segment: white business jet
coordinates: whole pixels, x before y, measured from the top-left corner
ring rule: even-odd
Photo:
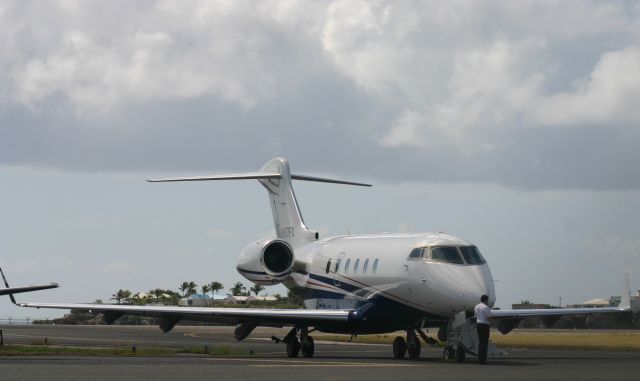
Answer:
[[[393,344],[393,357],[402,358],[407,354],[411,359],[420,357],[421,338],[431,345],[437,341],[424,333],[423,328],[439,327],[438,339],[446,343],[444,357],[463,361],[466,354],[476,355],[478,344],[472,310],[483,294],[488,295],[490,306],[495,302],[494,282],[487,262],[475,245],[464,240],[445,233],[353,235],[323,238],[304,224],[290,181],[297,180],[364,186],[371,185],[309,176],[291,174],[288,162],[282,158],[273,158],[256,173],[147,180],[157,182],[256,179],[267,189],[277,238],[265,238],[249,244],[240,254],[237,265],[238,272],[252,282],[264,285],[282,284],[305,300],[305,309],[257,309],[90,304],[18,303],[23,307],[70,309],[103,313],[107,323],[112,323],[124,314],[158,317],[161,330],[167,333],[181,319],[213,321],[236,325],[235,337],[242,341],[258,326],[282,327],[291,326],[290,332],[283,338],[274,340],[285,343],[288,357],[311,357],[314,353],[313,331],[354,335],[406,331],[406,337],[397,337]],[[510,332],[525,317],[541,317],[549,323],[564,315],[620,312],[630,310],[628,278],[620,306],[611,308],[494,310],[494,319],[499,319],[499,329],[504,333]],[[502,353],[491,347],[489,354],[497,357]]]

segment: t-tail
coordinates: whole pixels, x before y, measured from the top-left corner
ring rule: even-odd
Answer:
[[[331,183],[370,187],[370,184],[359,183],[304,175],[291,174],[288,162],[285,158],[274,158],[269,161],[257,172],[222,175],[153,179],[146,181],[155,182],[198,181],[256,179],[267,189],[271,207],[277,237],[295,247],[301,244],[318,239],[318,233],[308,228],[303,219],[293,189],[291,180],[298,180]]]

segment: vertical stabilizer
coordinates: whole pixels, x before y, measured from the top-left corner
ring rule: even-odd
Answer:
[[[624,272],[623,289],[620,303],[618,307],[620,309],[629,309],[631,308],[630,303],[630,287],[629,274]]]
[[[317,232],[309,230],[305,224],[301,214],[299,208],[292,186],[290,168],[287,160],[283,158],[274,158],[265,164],[260,170],[260,172],[269,173],[279,173],[280,177],[274,177],[259,179],[258,181],[267,189],[272,211],[273,219],[277,237],[295,246],[317,239]]]
[[[317,232],[309,230],[305,224],[299,209],[291,183],[291,179],[306,181],[370,187],[370,184],[305,175],[291,174],[288,162],[285,158],[274,158],[269,161],[257,172],[235,174],[153,179],[148,179],[147,182],[171,182],[194,181],[227,180],[236,180],[253,179],[257,180],[267,189],[272,210],[273,218],[277,237],[287,242],[294,247],[298,245],[318,239]]]

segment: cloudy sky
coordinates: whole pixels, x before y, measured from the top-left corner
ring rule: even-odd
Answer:
[[[58,280],[64,288],[20,297],[25,300],[81,302],[109,298],[119,287],[141,292],[158,287],[175,289],[183,281],[232,283],[242,279],[234,270],[237,255],[248,242],[274,233],[265,191],[255,182],[175,184],[148,184],[142,180],[149,176],[203,174],[256,169],[273,156],[287,156],[294,172],[370,181],[376,187],[364,189],[318,184],[295,184],[305,221],[325,235],[390,231],[446,231],[476,243],[488,259],[496,280],[499,307],[524,299],[550,303],[573,303],[620,294],[623,272],[630,272],[632,288],[640,288],[640,103],[640,6],[637,2],[389,1],[32,1],[1,1],[0,5],[0,262],[14,285]],[[0,302],[0,317],[57,316],[59,312],[22,310]]]

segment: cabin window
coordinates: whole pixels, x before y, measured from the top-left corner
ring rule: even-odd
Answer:
[[[478,264],[482,264],[486,262],[482,256],[479,250],[474,246],[467,246],[459,248],[462,255],[466,263],[472,265]]]
[[[329,259],[326,265],[326,273],[328,274],[330,270],[331,263],[331,259],[330,261]]]
[[[419,259],[423,257],[424,255],[424,249],[422,248],[414,248],[411,252],[409,256],[409,259]]]
[[[335,266],[335,273],[338,273],[340,267],[341,261],[341,259],[338,259]]]
[[[373,263],[372,272],[373,273],[375,274],[377,271],[378,264],[379,260],[376,258]]]
[[[353,272],[356,273],[357,273],[359,265],[360,260],[359,258],[355,260]]]
[[[368,257],[364,262],[363,267],[363,273],[367,273],[369,261]]]
[[[349,270],[351,259],[349,259],[351,258],[347,259],[346,264],[345,262],[344,272],[347,273],[349,272]]]
[[[458,264],[464,264],[464,262],[457,247],[435,247],[431,249],[431,259],[435,261],[445,262],[449,263]]]

